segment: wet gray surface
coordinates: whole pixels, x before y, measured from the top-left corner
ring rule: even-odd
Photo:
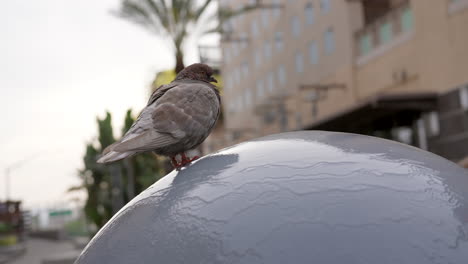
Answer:
[[[98,233],[82,254],[77,263],[348,263],[422,263],[468,263],[468,173],[460,167],[429,152],[391,141],[359,135],[325,132],[295,132],[271,136],[240,144],[203,158],[179,172],[173,171],[130,202]]]

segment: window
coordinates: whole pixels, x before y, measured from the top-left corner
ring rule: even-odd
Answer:
[[[460,104],[463,110],[468,110],[468,86],[465,86],[459,90]]]
[[[316,41],[312,41],[309,45],[309,55],[310,63],[315,65],[318,64],[319,60],[318,48],[317,45]]]
[[[274,76],[273,72],[269,72],[267,78],[267,88],[270,93],[273,92],[274,88]]]
[[[271,45],[269,41],[266,41],[264,45],[264,54],[265,60],[268,60],[271,56],[272,54],[272,50]]]
[[[372,36],[368,33],[365,33],[367,34],[360,36],[359,43],[359,51],[360,55],[364,55],[371,51],[372,46],[371,37]]]
[[[273,15],[276,19],[277,18],[279,17],[281,13],[281,9],[283,8],[279,7],[281,4],[281,0],[274,0],[273,3],[273,5],[277,6],[273,9]]]
[[[233,28],[234,27],[239,25],[239,20],[240,16],[234,16],[232,19]]]
[[[249,70],[248,63],[244,61],[242,64],[242,72],[243,78],[247,78],[249,73]]]
[[[409,8],[408,8],[404,10],[401,15],[401,24],[403,32],[406,32],[413,28],[413,17],[412,10]]]
[[[283,36],[282,32],[276,32],[275,35],[275,46],[278,51],[282,50],[283,48]]]
[[[240,82],[241,77],[240,70],[239,68],[236,68],[234,72],[235,78],[236,85],[237,84],[241,83]]]
[[[239,54],[239,50],[238,43],[233,43],[232,46],[232,52],[233,56],[238,56]]]
[[[311,4],[310,2],[306,4],[305,11],[306,22],[308,25],[312,25],[314,22],[314,12],[312,2]]]
[[[301,73],[303,73],[304,69],[304,65],[303,58],[302,54],[300,52],[296,52],[295,58],[295,62],[296,72]]]
[[[431,136],[435,136],[439,135],[440,131],[440,125],[438,113],[434,111],[432,111],[427,114],[426,115],[425,117],[427,121],[428,128],[428,132],[430,135]]]
[[[329,12],[331,8],[330,5],[331,5],[330,0],[321,0],[320,5],[321,3],[321,9],[323,13],[327,13]]]
[[[224,32],[231,32],[233,29],[233,25],[234,21],[231,19],[230,19],[226,21],[222,24],[222,28]]]
[[[261,51],[259,50],[258,49],[255,53],[255,63],[256,67],[259,67],[261,64]]]
[[[240,47],[241,49],[245,49],[247,46],[247,39],[248,37],[246,32],[241,32],[239,35],[240,41],[241,39],[240,43]]]
[[[237,101],[238,105],[238,111],[242,111],[244,107],[243,97],[241,96],[238,97],[238,103]]]
[[[280,65],[278,69],[278,78],[279,82],[281,85],[285,85],[286,83],[286,74],[285,70],[284,65]]]
[[[327,54],[332,54],[335,48],[335,45],[334,32],[332,28],[329,28],[324,34],[324,38],[325,52]]]
[[[267,28],[269,25],[269,10],[262,10],[261,13],[261,19],[263,27]]]
[[[383,44],[388,43],[392,38],[392,26],[391,22],[388,22],[381,24],[379,28],[379,35],[380,43]]]
[[[393,139],[406,144],[412,144],[413,132],[412,128],[401,126],[398,127],[392,128],[390,132],[391,132],[392,138]]]
[[[253,20],[251,26],[251,31],[252,37],[256,37],[258,35],[259,31],[257,20]]]
[[[262,98],[264,95],[264,84],[262,80],[260,79],[258,80],[257,81],[256,87],[257,89],[257,96],[258,98]]]
[[[300,34],[301,29],[300,28],[300,21],[298,17],[296,16],[291,18],[291,29],[293,36],[298,37]]]
[[[224,61],[227,63],[229,63],[231,58],[230,56],[230,52],[228,47],[226,45],[224,48]]]
[[[250,107],[252,103],[252,94],[250,90],[246,90],[244,93],[245,108],[246,107]]]
[[[234,101],[234,105],[233,103],[234,107],[232,108],[236,109],[233,111],[238,112],[240,108],[239,97],[237,97]]]
[[[236,111],[235,106],[236,105],[232,102],[231,101],[228,105],[228,112],[232,113]]]

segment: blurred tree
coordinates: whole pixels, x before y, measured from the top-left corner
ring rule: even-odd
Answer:
[[[87,143],[85,155],[83,159],[85,168],[79,171],[79,175],[83,181],[82,186],[75,187],[68,189],[71,191],[84,188],[87,191],[88,197],[84,208],[87,218],[99,228],[103,226],[112,215],[111,202],[109,187],[110,171],[104,166],[95,162],[103,149],[115,141],[111,121],[111,114],[107,111],[105,119],[97,119],[99,135],[98,136],[98,144],[97,148],[93,143]]]
[[[82,190],[86,190],[88,195],[84,208],[85,213],[88,219],[99,229],[111,218],[113,213],[112,206],[112,195],[116,195],[111,191],[113,187],[112,183],[110,166],[96,163],[96,161],[101,154],[102,150],[114,142],[111,114],[107,111],[105,119],[97,119],[99,133],[97,142],[91,142],[86,145],[86,151],[83,158],[84,164],[84,168],[79,171],[79,176],[82,180],[82,185],[69,188],[69,191]],[[165,171],[161,168],[160,163],[157,157],[151,154],[146,153],[131,157],[113,164],[117,169],[121,171],[123,186],[118,193],[123,194],[123,201],[126,203],[131,200],[134,196],[144,190],[164,175]],[[131,110],[128,110],[124,122],[123,134],[129,129],[135,120],[132,116]]]
[[[174,49],[176,63],[175,70],[178,74],[184,67],[184,43],[189,36],[198,32],[202,34],[208,33],[221,32],[221,24],[228,19],[244,12],[258,7],[257,1],[253,4],[244,6],[235,11],[222,9],[218,9],[218,13],[208,14],[210,4],[216,1],[208,0],[202,0],[198,1],[192,0],[122,0],[117,15],[120,17],[141,25],[152,33],[162,36],[168,37]],[[204,28],[200,30],[196,30],[200,27]]]

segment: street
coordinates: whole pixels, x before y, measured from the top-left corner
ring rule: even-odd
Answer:
[[[75,249],[72,243],[68,241],[56,241],[33,238],[30,238],[26,243],[26,253],[10,262],[12,264],[31,264],[54,263],[73,263],[73,261],[78,255],[80,251]],[[53,261],[43,262],[45,260],[55,260]]]

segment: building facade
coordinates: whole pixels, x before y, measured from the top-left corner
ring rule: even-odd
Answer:
[[[274,0],[252,1],[225,0],[220,2],[220,8],[237,10],[247,5],[257,5],[255,10],[237,16],[223,24],[222,48],[223,58],[221,69],[224,81],[224,116],[223,131],[210,136],[206,144],[208,152],[252,138],[279,132],[303,129],[315,129],[359,133],[394,139],[432,151],[454,161],[458,162],[468,157],[468,29],[468,0]]]

